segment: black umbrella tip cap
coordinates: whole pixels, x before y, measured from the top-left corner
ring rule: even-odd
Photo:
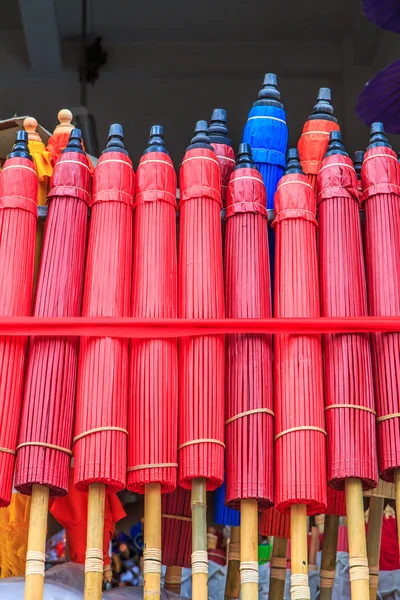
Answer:
[[[80,129],[74,127],[71,131],[68,144],[67,145],[63,152],[74,152],[83,153],[82,134]]]
[[[330,88],[320,88],[317,98],[317,102],[313,110],[313,114],[316,115],[316,114],[333,116],[334,112],[333,107],[331,103],[331,92]]]
[[[107,139],[107,144],[104,152],[112,152],[110,151],[120,152],[125,150],[124,141],[124,134],[122,125],[118,124],[112,124],[110,127]]]
[[[196,124],[194,132],[195,134],[191,141],[190,145],[188,149],[195,147],[205,147],[211,149],[213,148],[210,144],[210,139],[208,135],[208,125],[207,121],[203,120],[198,120]]]
[[[213,111],[210,124],[208,131],[209,135],[224,136],[226,137],[228,133],[227,122],[227,114],[225,109],[218,108]]]
[[[354,155],[353,163],[358,179],[362,178],[361,177],[361,171],[365,153],[364,151],[356,151]]]
[[[299,154],[297,148],[292,148],[288,150],[286,159],[287,159],[286,169],[285,169],[284,175],[293,174],[304,174],[301,166]]]
[[[277,78],[276,74],[272,73],[267,73],[264,77],[263,86],[258,95],[259,100],[272,100],[278,102],[280,101],[280,93],[278,89],[278,85]]]
[[[145,149],[145,153],[154,152],[159,152],[168,153],[166,149],[164,140],[163,127],[160,125],[153,125],[150,129],[149,140],[149,144],[146,150]]]
[[[369,144],[368,149],[374,147],[378,146],[382,146],[391,147],[386,136],[383,123],[379,122],[374,122],[371,126],[371,130]]]
[[[11,152],[8,156],[8,158],[17,157],[26,158],[32,160],[32,158],[29,152],[28,141],[28,133],[23,129],[17,131],[14,145]]]
[[[253,159],[252,154],[251,146],[246,143],[240,143],[238,151],[238,156],[236,162],[236,169],[241,168],[255,168],[255,164]]]
[[[329,142],[325,156],[330,156],[335,154],[339,154],[343,155],[348,156],[348,154],[345,148],[342,140],[342,136],[340,131],[332,131],[329,138]]]

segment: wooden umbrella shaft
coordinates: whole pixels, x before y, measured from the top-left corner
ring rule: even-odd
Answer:
[[[103,568],[104,570],[103,555],[104,521],[106,489],[104,484],[98,483],[94,483],[89,486],[88,499],[88,512],[87,535],[85,566],[84,600],[101,600],[102,596]]]
[[[310,600],[310,590],[308,582],[308,555],[307,532],[307,512],[306,505],[296,504],[291,506],[290,511],[291,543],[291,567],[292,571],[291,580],[291,600]]]
[[[25,600],[42,600],[44,587],[45,556],[49,491],[47,487],[34,484],[32,490],[32,496],[30,512],[27,550],[25,580]]]
[[[258,505],[257,500],[249,499],[241,500],[240,509],[240,566],[241,594],[242,600],[253,600],[258,597]]]
[[[348,529],[349,555],[349,570],[352,600],[364,599],[369,600],[369,573],[367,555],[362,486],[361,479],[350,478],[345,480],[346,502]]]
[[[143,565],[144,581],[144,600],[160,599],[161,558],[161,488],[159,483],[152,483],[145,485],[144,535],[144,561]]]
[[[207,523],[206,482],[205,478],[200,478],[192,481],[191,505],[192,515],[192,592],[192,596],[193,600],[207,600],[208,596],[208,563],[207,540]]]
[[[167,566],[166,569],[164,588],[176,594],[180,595],[181,587],[182,567],[176,566]]]
[[[369,583],[371,600],[376,600],[379,581],[379,564],[381,540],[384,499],[379,497],[372,496],[370,499],[368,526],[367,541],[367,550],[369,569],[369,573],[370,579]]]
[[[238,600],[240,593],[240,526],[232,526],[231,530],[228,555],[228,562],[225,592],[225,600]]]
[[[324,535],[323,539],[320,576],[320,600],[331,600],[336,568],[336,558],[338,537],[339,525],[339,517],[334,515],[325,515]]]
[[[270,600],[284,600],[284,593],[287,569],[286,568],[287,539],[281,537],[275,536],[273,542],[271,562],[269,593]]]

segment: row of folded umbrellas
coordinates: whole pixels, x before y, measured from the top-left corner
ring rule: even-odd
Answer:
[[[39,337],[9,336],[0,337],[0,504],[8,505],[13,487],[32,496],[26,575],[26,599],[42,597],[47,497],[66,494],[72,454],[74,458],[74,482],[79,491],[89,491],[88,533],[85,572],[87,598],[100,598],[103,565],[102,522],[105,494],[127,489],[145,494],[145,594],[159,594],[161,556],[161,513],[180,552],[184,554],[178,527],[193,527],[192,548],[193,598],[206,598],[207,564],[205,493],[222,485],[226,468],[226,504],[241,510],[240,570],[243,600],[254,597],[258,579],[257,554],[258,512],[274,505],[279,513],[291,514],[292,599],[308,599],[306,516],[327,512],[327,487],[346,491],[352,596],[367,599],[370,585],[363,521],[362,490],[376,488],[379,476],[400,485],[399,333],[362,333],[315,334],[312,323],[303,335],[281,331],[280,335],[253,333],[207,334],[164,339],[102,337],[99,331],[79,339],[44,326]],[[236,160],[227,132],[225,110],[214,110],[211,126],[200,120],[180,166],[179,247],[176,252],[176,175],[159,126],[152,126],[149,143],[135,173],[125,147],[121,125],[111,125],[108,143],[93,172],[76,128],[64,133],[65,149],[52,155],[54,168],[48,192],[44,176],[40,195],[27,132],[21,131],[0,175],[0,316],[28,317],[32,310],[38,199],[47,196],[48,209],[33,305],[34,317],[93,317],[136,317],[145,326],[157,319],[267,319],[272,316],[271,267],[273,253],[274,316],[281,318],[400,316],[400,166],[380,123],[373,125],[366,155],[358,155],[357,172],[344,147],[327,90],[323,87],[296,149],[287,151],[286,119],[275,76],[269,73],[249,116]],[[178,507],[172,493],[177,485],[192,491],[192,518]],[[364,251],[360,219],[361,203],[365,212]],[[269,229],[267,208],[274,208],[273,230]],[[220,214],[225,205],[224,253]]]

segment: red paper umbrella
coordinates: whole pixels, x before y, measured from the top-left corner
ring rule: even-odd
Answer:
[[[208,132],[211,144],[216,154],[219,163],[221,175],[221,198],[224,207],[226,204],[226,198],[228,185],[230,177],[235,165],[235,157],[231,141],[228,137],[228,130],[226,124],[227,118],[225,109],[215,109],[213,112]]]
[[[298,148],[301,164],[303,169],[315,191],[317,190],[317,176],[321,167],[323,158],[328,146],[330,131],[339,131],[339,127],[336,119],[333,115],[333,108],[331,104],[331,90],[328,88],[320,88],[317,100],[317,104],[314,106],[313,113],[306,122],[303,128],[302,134],[298,143]]]
[[[274,536],[271,558],[271,564],[269,590],[269,596],[272,598],[283,598],[286,579],[288,540],[290,537],[290,516],[280,513],[275,508],[271,508],[261,513],[260,524],[260,534],[267,536]]]
[[[322,352],[320,335],[287,335],[275,337],[275,403],[276,425],[275,445],[276,467],[276,506],[278,510],[291,513],[291,535],[293,542],[291,549],[292,571],[291,583],[293,597],[304,598],[309,597],[307,573],[307,531],[306,514],[316,514],[324,512],[326,505],[326,451],[322,375]],[[277,317],[316,317],[320,315],[316,237],[316,200],[312,187],[300,167],[297,150],[289,150],[286,174],[279,183],[275,198],[276,257],[275,270],[275,304]]]
[[[27,146],[27,132],[19,131],[16,136],[16,143],[2,170],[0,178],[0,315],[5,316],[27,316],[31,314],[37,214],[37,178],[35,168]],[[11,500],[15,453],[23,388],[24,365],[27,339],[22,337],[15,338],[0,337],[0,404],[2,417],[0,427],[0,507],[8,506]]]
[[[105,491],[119,491],[125,487],[126,473],[126,453],[128,378],[128,340],[116,338],[82,338],[80,348],[77,386],[75,438],[75,483],[79,490],[89,490],[88,532],[85,571],[85,587],[101,595],[103,555],[102,546]],[[93,178],[92,205],[82,312],[84,316],[113,316],[126,317],[130,315],[132,261],[132,210],[134,175],[131,162],[123,144],[122,126],[111,125],[108,144],[97,165]]]
[[[262,512],[260,519],[260,533],[264,536],[275,536],[285,538],[290,538],[290,516],[279,512],[273,507]]]
[[[234,335],[227,337],[226,374],[226,470],[227,474],[226,501],[230,506],[238,508],[242,499],[254,499],[265,509],[273,504],[273,462],[272,359],[272,336],[248,335]],[[262,178],[255,167],[249,144],[241,144],[237,164],[228,185],[225,242],[225,268],[226,316],[233,318],[271,318],[271,301],[267,218],[265,190]]]
[[[191,511],[190,492],[178,486],[174,492],[162,496],[162,534],[163,564],[167,566],[174,566],[191,568]]]
[[[328,437],[328,482],[335,488],[343,490],[346,478],[358,478],[366,489],[375,488],[377,483],[377,467],[373,378],[369,334],[327,335],[323,336],[326,410],[326,422]],[[367,315],[367,304],[365,274],[359,208],[358,183],[354,167],[343,146],[340,132],[332,132],[330,142],[318,179],[320,285],[321,295],[321,312],[323,317],[354,317]]]
[[[370,315],[400,317],[400,170],[396,154],[390,147],[384,134],[382,123],[374,123],[371,128],[371,139],[363,161],[362,174],[363,199],[365,203],[365,237],[369,311]],[[396,496],[400,499],[400,425],[400,335],[395,333],[372,334],[373,361],[376,398],[378,445],[378,458],[380,475],[385,481],[396,481]],[[400,519],[400,505],[397,501],[397,515]]]
[[[156,126],[151,129],[148,148],[142,157],[136,175],[133,280],[132,316],[138,318],[175,318],[177,314],[176,215],[176,177],[172,162],[165,148],[161,127]],[[130,434],[128,446],[128,490],[144,493],[146,483],[160,483],[162,492],[169,492],[176,488],[177,460],[177,384],[178,372],[177,339],[151,340],[132,340],[131,351],[131,388],[129,408],[128,430]]]
[[[344,492],[333,489],[328,485],[327,498],[327,507],[325,513],[327,515],[342,516],[346,516],[346,496]]]
[[[22,416],[16,467],[15,487],[21,492],[31,494],[33,484],[49,487],[50,495],[63,495],[67,492],[70,466],[78,350],[78,339],[67,337],[33,337],[30,342],[28,358]],[[89,198],[90,175],[87,158],[82,149],[79,130],[73,130],[69,145],[63,153],[52,176],[49,196],[49,210],[46,222],[41,261],[35,300],[34,315],[40,317],[75,317],[80,315],[84,269],[85,249]]]
[[[179,484],[188,489],[192,488],[193,520],[192,560],[193,590],[193,599],[203,598],[206,593],[208,564],[206,536],[206,488],[212,490],[223,483],[224,463],[224,337],[220,335],[182,338],[180,344],[179,396],[180,404],[179,431],[179,461],[180,465]],[[185,155],[180,172],[180,233],[178,270],[179,292],[179,318],[222,318],[224,314],[224,301],[220,210],[222,206],[220,195],[221,186],[219,165],[207,136],[207,122],[199,121],[196,125],[195,135]]]

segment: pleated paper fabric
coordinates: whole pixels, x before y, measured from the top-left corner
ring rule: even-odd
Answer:
[[[273,507],[262,512],[260,516],[260,533],[264,536],[275,536],[290,539],[290,515],[283,514],[279,512]]]
[[[215,143],[211,143],[216,155],[220,167],[221,179],[221,198],[224,208],[226,205],[226,201],[227,189],[230,177],[235,164],[235,156],[232,147],[227,144]]]
[[[23,155],[11,157],[6,160],[0,175],[0,316],[27,316],[31,314],[35,250],[37,211],[37,178],[33,163],[29,156],[25,142]],[[11,501],[14,470],[14,465],[23,390],[23,383],[27,338],[23,337],[16,338],[0,336],[0,406],[2,417],[0,427],[0,507],[7,507]]]
[[[191,515],[191,495],[189,491],[178,486],[174,491],[168,494],[164,494],[161,501],[162,505],[162,554],[163,564],[167,566],[178,566],[187,568],[191,567],[192,538],[191,535],[192,530]]]
[[[365,235],[369,314],[373,316],[400,316],[400,179],[399,166],[395,152],[390,147],[383,145],[375,145],[365,153],[362,171],[362,183],[365,214]],[[400,333],[378,333],[372,335],[372,354],[376,399],[378,447],[378,465],[381,478],[389,482],[393,482],[395,469],[400,466]]]
[[[144,493],[144,486],[149,483],[161,483],[161,492],[169,492],[175,489],[177,476],[178,380],[177,339],[143,339],[131,341],[130,372],[130,397],[128,415],[128,490]],[[177,260],[176,237],[176,176],[172,162],[168,154],[161,152],[150,152],[143,155],[137,169],[134,220],[134,246],[132,316],[138,318],[177,318]]]
[[[310,515],[324,513],[326,506],[326,435],[324,417],[321,338],[317,335],[280,335],[275,337],[275,410],[276,508],[282,512],[289,511],[291,505],[299,503],[307,506],[307,511]],[[297,172],[282,177],[275,198],[276,261],[275,266],[275,308],[277,317],[303,316],[320,316],[316,238],[316,201],[314,192],[305,175]]]
[[[226,456],[226,501],[230,507],[239,508],[242,499],[257,499],[260,508],[267,508],[273,504],[273,426],[272,367],[272,336],[252,335],[231,335],[226,338],[226,412],[225,416]],[[241,164],[240,153],[237,166],[233,172],[228,187],[225,237],[225,274],[226,316],[234,318],[271,318],[270,270],[268,244],[268,219],[265,207],[265,188],[260,173],[248,163]]]
[[[180,172],[180,228],[178,274],[179,318],[222,318],[224,314],[224,294],[220,211],[222,206],[220,192],[221,185],[218,161],[214,152],[208,147],[194,147],[186,152]],[[224,467],[224,336],[216,336],[188,337],[180,339],[179,370],[179,403],[180,408],[179,423],[179,484],[185,488],[190,488],[192,478],[206,478],[208,491],[222,484]]]
[[[377,487],[377,467],[375,409],[370,339],[369,334],[323,335],[326,426],[327,430],[328,482],[333,487],[343,491],[346,477],[362,479],[364,489]],[[320,294],[322,317],[354,317],[367,315],[367,301],[357,176],[352,162],[342,149],[324,158],[318,180]]]
[[[128,357],[128,340],[116,338],[82,338],[79,356],[74,455],[75,459],[74,480],[78,490],[87,490],[90,483],[104,483],[108,491],[119,491],[125,487],[127,464],[127,409],[129,364]],[[96,166],[93,179],[91,213],[82,314],[86,316],[125,317],[130,316],[132,263],[132,219],[134,184],[134,175],[131,162],[127,154],[114,148],[112,138]]]
[[[322,161],[327,149],[329,141],[329,136],[331,131],[340,131],[339,125],[336,122],[324,119],[312,119],[305,122],[301,136],[298,143],[298,149],[303,170],[307,176],[310,183],[317,194],[317,177],[322,165]]]
[[[69,470],[72,453],[72,440],[76,385],[77,364],[79,341],[77,337],[32,337],[29,347],[16,469],[15,488],[24,493],[31,494],[33,484],[48,486],[51,496],[65,495],[68,488]],[[50,184],[48,216],[46,220],[34,309],[34,315],[40,317],[80,317],[83,281],[90,184],[90,175],[87,158],[81,147],[78,129],[70,144],[62,154],[55,168]]]
[[[221,525],[228,526],[240,526],[240,511],[230,508],[226,504],[226,485],[225,481],[220,487],[216,489],[214,497],[214,523]]]
[[[346,496],[344,491],[335,490],[328,485],[327,494],[327,506],[325,514],[329,515],[338,516],[346,516]]]

